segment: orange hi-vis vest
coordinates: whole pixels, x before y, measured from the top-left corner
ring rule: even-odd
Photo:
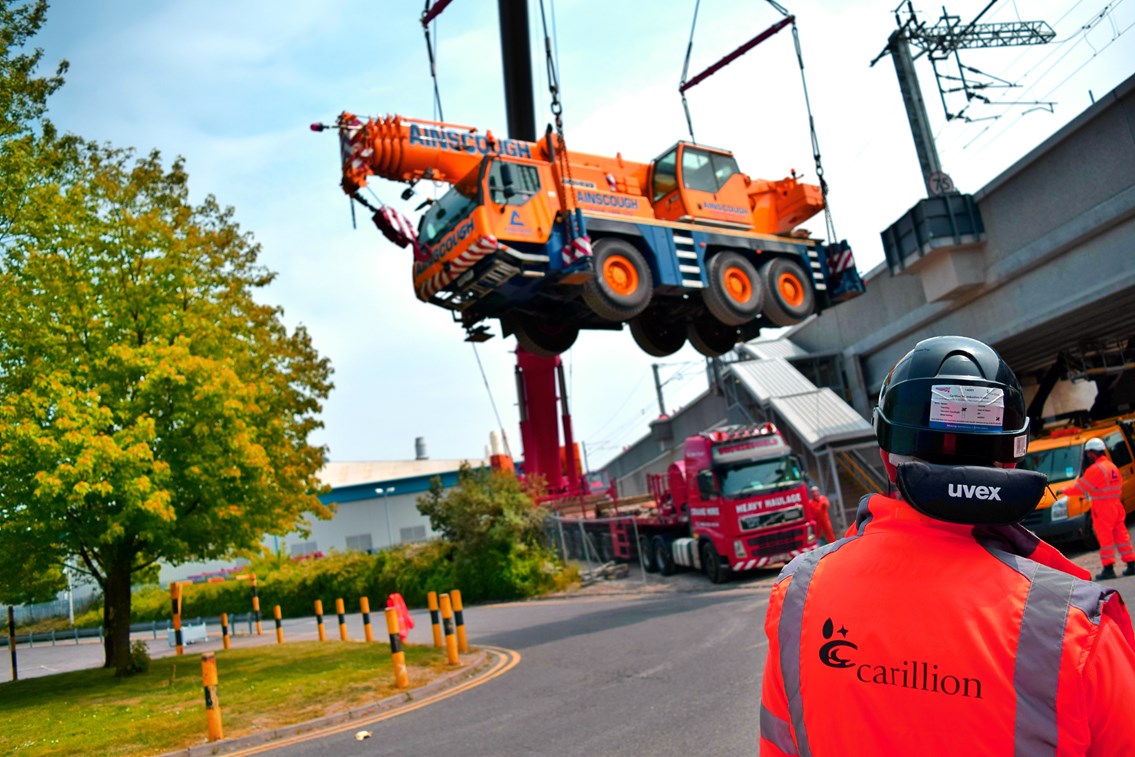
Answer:
[[[1030,757],[1045,755],[1135,755],[1135,646],[1130,617],[1118,593],[1082,579],[1090,575],[1019,526],[979,527],[931,520],[900,500],[875,495],[861,501],[856,534],[796,558],[783,570],[771,594],[765,627],[769,641],[760,714],[760,753],[765,757],[851,755],[995,755]]]
[[[1101,456],[1085,470],[1084,474],[1075,483],[1064,490],[1065,494],[1072,493],[1079,494],[1087,498],[1094,507],[1098,503],[1114,500],[1117,503],[1121,503],[1122,478],[1116,466],[1106,456]]]

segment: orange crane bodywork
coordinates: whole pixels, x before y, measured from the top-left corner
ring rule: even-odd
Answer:
[[[365,120],[344,112],[338,120],[344,192],[356,199],[371,176],[412,184],[425,180],[448,183],[453,187],[425,211],[415,240],[414,289],[419,299],[458,312],[471,340],[487,339],[479,320],[499,317],[505,335],[515,332],[522,346],[537,355],[555,355],[571,346],[581,328],[617,329],[627,322],[639,346],[654,356],[672,354],[688,339],[706,355],[722,354],[740,339],[754,338],[762,325],[789,325],[824,307],[864,291],[846,243],[826,246],[793,229],[824,208],[820,187],[790,177],[773,182],[741,174],[731,152],[681,141],[650,163],[566,150],[562,140],[550,131],[537,142],[501,138],[469,126],[391,115]],[[843,257],[842,269],[833,272],[829,259],[833,249]]]

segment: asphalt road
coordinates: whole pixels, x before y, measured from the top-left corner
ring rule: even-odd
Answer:
[[[664,754],[710,752],[720,757],[752,755],[757,746],[760,672],[766,647],[762,626],[771,574],[758,579],[715,587],[700,577],[687,576],[699,590],[589,597],[467,608],[466,619],[470,643],[519,651],[522,660],[514,669],[468,692],[374,725],[371,739],[356,741],[352,731],[271,751],[273,755],[370,755],[473,756]]]
[[[474,756],[714,753],[715,757],[752,754],[756,750],[760,678],[766,647],[762,624],[774,570],[715,587],[699,575],[685,574],[666,579],[651,575],[645,585],[636,573],[623,580],[602,582],[575,596],[528,602],[466,607],[465,615],[470,644],[510,649],[520,654],[520,664],[472,689],[365,727],[373,737],[356,742],[355,729],[270,750],[273,755],[371,755]],[[19,649],[21,678],[101,664],[101,646],[88,643]],[[287,640],[315,639],[314,619],[296,619],[283,624]],[[432,644],[428,615],[418,611],[409,641]],[[1135,578],[1121,578],[1107,583],[1120,591],[1130,607],[1135,603]],[[1095,551],[1068,550],[1074,561],[1095,572],[1099,563]],[[163,637],[149,644],[155,657],[174,653]],[[209,643],[186,648],[189,656],[220,646],[214,634]],[[359,615],[346,618],[352,637],[363,635]],[[267,621],[260,642],[274,643],[274,624]],[[328,636],[338,637],[335,614],[326,616]],[[233,644],[254,643],[247,637],[238,637]]]

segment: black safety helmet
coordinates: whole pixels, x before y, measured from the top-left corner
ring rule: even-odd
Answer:
[[[942,336],[923,340],[897,362],[883,382],[874,416],[874,426],[880,447],[885,451],[939,464],[991,466],[995,462],[1014,463],[1026,454],[1029,426],[1023,394],[1017,378],[995,350],[980,341],[960,336]]]

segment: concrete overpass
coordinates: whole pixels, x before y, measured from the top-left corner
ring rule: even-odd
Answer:
[[[1088,378],[1100,389],[1097,414],[1135,407],[1135,359],[1135,79],[1131,77],[973,196],[979,216],[973,225],[962,207],[919,213],[919,205],[883,233],[888,261],[866,274],[867,294],[816,316],[790,331],[787,337],[813,355],[830,355],[844,372],[850,404],[868,418],[881,382],[890,367],[918,340],[934,335],[961,334],[993,344],[1017,373],[1031,396],[1048,377],[1051,384]],[[1058,386],[1056,397],[1069,397],[1074,387]],[[1051,416],[1063,408],[1056,404],[1043,414]]]
[[[868,420],[879,388],[890,367],[918,340],[934,335],[959,334],[981,339],[997,348],[1022,380],[1028,399],[1038,398],[1035,417],[1056,417],[1093,409],[1099,415],[1135,409],[1135,177],[1135,77],[1131,77],[973,196],[958,195],[921,201],[883,234],[887,261],[866,274],[867,293],[793,327],[777,345],[739,346],[723,365],[710,365],[710,391],[606,465],[624,495],[645,491],[645,472],[659,472],[680,455],[681,440],[691,433],[719,424],[769,419],[781,425],[793,423],[792,398],[805,395],[797,386],[803,376],[786,379],[781,365],[745,368],[739,361],[781,358],[812,380],[808,403],[815,404],[816,386],[830,389]],[[868,481],[878,458],[860,430],[845,440],[848,418],[842,418],[814,440],[815,428],[793,429],[811,476],[833,494],[840,491],[837,513],[847,514],[863,489],[879,485]]]

